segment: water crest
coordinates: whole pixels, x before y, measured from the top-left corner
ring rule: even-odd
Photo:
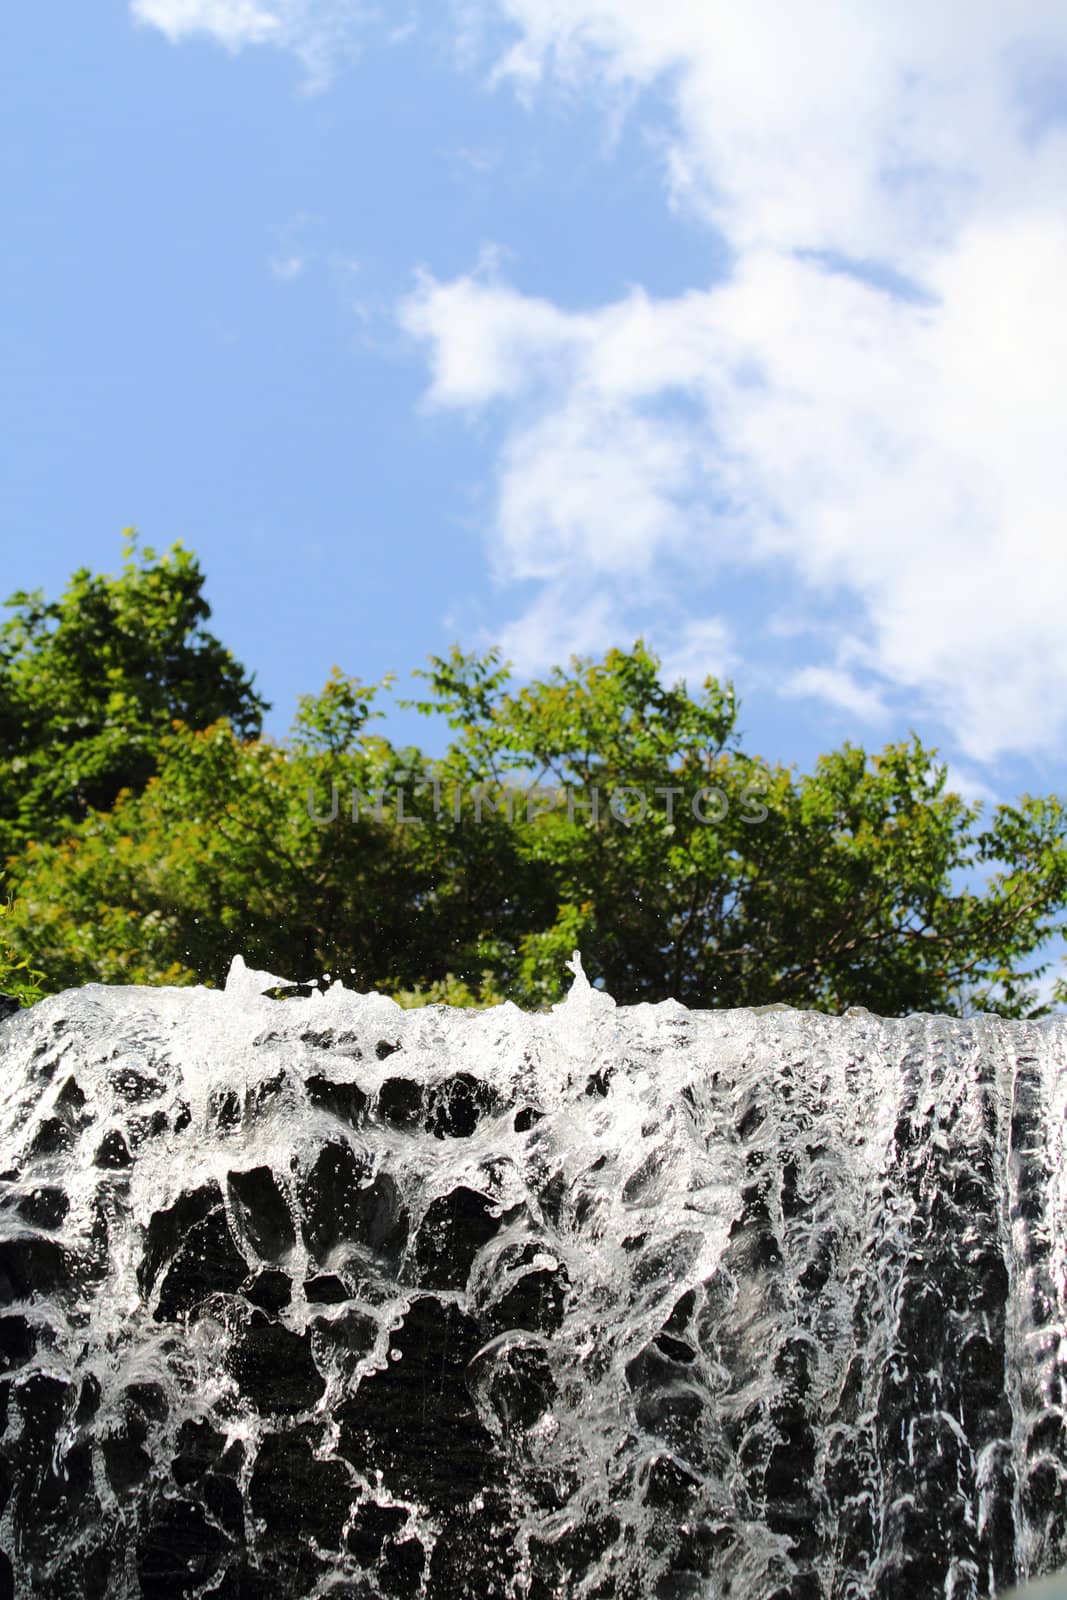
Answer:
[[[282,1000],[263,997],[279,981],[236,965],[227,991],[84,988],[0,1023],[0,1501],[0,1597],[424,1597],[428,1600],[690,1600],[971,1600],[1067,1562],[1067,1025],[763,1011],[691,1012],[674,1003],[618,1008],[581,978],[555,1013],[412,1011],[340,988]]]

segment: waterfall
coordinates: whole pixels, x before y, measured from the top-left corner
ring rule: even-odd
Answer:
[[[1067,1564],[1067,1023],[750,1010],[695,1012],[673,1002],[618,1007],[582,977],[554,1012],[413,1010],[341,987],[273,999],[281,981],[236,963],[226,990],[84,987],[0,1022],[0,1597],[166,1597],[567,1600],[976,1600]]]

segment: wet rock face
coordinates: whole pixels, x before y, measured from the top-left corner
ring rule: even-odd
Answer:
[[[246,983],[241,993],[85,989],[0,1023],[0,1598],[288,1600],[317,1596],[435,1600],[705,1600],[975,1600],[1067,1562],[1067,1116],[1065,1026],[685,1012],[675,1005],[619,1010],[581,986],[557,1015],[405,1013],[375,995],[264,999]]]

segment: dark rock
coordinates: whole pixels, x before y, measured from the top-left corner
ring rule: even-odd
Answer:
[[[286,1308],[292,1301],[292,1286],[289,1277],[279,1269],[267,1268],[259,1271],[243,1288],[244,1297],[252,1304],[268,1312],[275,1313]]]
[[[640,1426],[669,1449],[697,1467],[706,1461],[707,1400],[705,1395],[695,1383],[680,1380],[642,1391],[635,1401],[634,1413]]]
[[[664,1333],[669,1335],[680,1336],[684,1334],[690,1323],[696,1307],[696,1289],[690,1289],[678,1299],[664,1327]]]
[[[67,1079],[57,1094],[54,1104],[57,1113],[73,1125],[82,1125],[84,1120],[81,1116],[86,1104],[86,1096],[73,1076]]]
[[[294,1333],[256,1310],[246,1328],[234,1340],[230,1353],[230,1368],[241,1390],[263,1414],[295,1414],[308,1410],[321,1398],[326,1386],[313,1361],[308,1336]]]
[[[547,1352],[535,1338],[510,1335],[499,1338],[477,1354],[468,1370],[468,1383],[483,1397],[483,1402],[491,1411],[501,1432],[509,1435],[528,1429],[549,1409],[558,1391]]]
[[[74,1421],[82,1427],[98,1413],[102,1393],[99,1379],[94,1374],[88,1373],[82,1381]]]
[[[200,1486],[205,1506],[215,1520],[236,1543],[243,1539],[245,1508],[240,1489],[232,1477],[223,1472],[208,1471],[201,1481]]]
[[[407,1223],[394,1179],[388,1173],[379,1173],[369,1182],[370,1164],[356,1155],[350,1145],[331,1142],[323,1147],[302,1189],[305,1244],[321,1262],[341,1243],[361,1244],[385,1264],[397,1262],[407,1240]]]
[[[235,1089],[229,1088],[212,1092],[209,1103],[209,1116],[220,1129],[231,1129],[237,1127],[241,1121],[242,1111],[241,1100]]]
[[[23,1235],[0,1241],[0,1306],[39,1295],[52,1294],[68,1280],[71,1262],[68,1252],[56,1241],[37,1235]]]
[[[58,1228],[69,1214],[70,1205],[67,1196],[61,1188],[46,1186],[34,1190],[20,1199],[17,1204],[17,1209],[21,1217],[35,1227],[52,1230]]]
[[[458,1597],[475,1597],[479,1600],[504,1600],[515,1592],[514,1525],[505,1497],[490,1489],[483,1492],[475,1504],[453,1512],[445,1522],[434,1544],[426,1577],[426,1600],[454,1600]],[[561,1588],[551,1600],[560,1600],[567,1591]]]
[[[168,1414],[168,1406],[165,1391],[159,1383],[152,1381],[130,1383],[124,1390],[125,1398],[145,1416],[157,1422],[165,1420]]]
[[[620,1533],[618,1519],[610,1513],[589,1516],[579,1525],[568,1528],[553,1540],[538,1538],[530,1540],[530,1552],[534,1576],[530,1594],[540,1600],[552,1600],[585,1575],[614,1542]]]
[[[31,1359],[36,1350],[37,1342],[36,1333],[24,1316],[18,1315],[0,1316],[0,1360],[4,1372],[18,1369]]]
[[[75,1133],[69,1122],[57,1117],[49,1117],[41,1121],[29,1146],[30,1156],[53,1155],[68,1151],[75,1142]]]
[[[149,1290],[155,1282],[165,1261],[179,1249],[189,1229],[209,1216],[212,1210],[222,1205],[221,1192],[216,1184],[207,1184],[198,1189],[184,1192],[171,1206],[155,1211],[149,1221],[142,1257],[138,1267],[138,1280],[143,1292]]]
[[[342,1054],[355,1059],[361,1059],[363,1052],[358,1035],[348,1030],[338,1031],[332,1027],[308,1026],[300,1030],[300,1038],[302,1042],[316,1050]]]
[[[458,1073],[444,1082],[432,1086],[427,1093],[425,1128],[437,1138],[465,1138],[473,1135],[482,1117],[492,1114],[497,1108],[498,1100],[490,1085],[470,1074]]]
[[[94,1163],[97,1167],[107,1170],[120,1170],[128,1168],[132,1163],[132,1158],[125,1139],[120,1130],[112,1129],[105,1136],[99,1145],[94,1158]]]
[[[222,1453],[225,1441],[222,1435],[203,1420],[188,1419],[182,1423],[177,1436],[177,1452],[172,1463],[172,1472],[176,1482],[183,1488],[200,1480],[208,1469],[217,1462]]]
[[[514,1278],[510,1285],[484,1312],[484,1321],[488,1333],[500,1333],[510,1329],[524,1329],[550,1336],[561,1326],[569,1287],[569,1276],[563,1264],[558,1262],[555,1267],[534,1267]],[[506,1265],[516,1268],[533,1261],[542,1247],[526,1244],[510,1261],[506,1253],[498,1264],[498,1270]]]
[[[342,1303],[350,1298],[350,1290],[343,1280],[335,1274],[325,1273],[309,1278],[304,1285],[305,1299],[310,1303],[327,1304],[335,1304]]]
[[[128,1119],[127,1125],[133,1144],[138,1148],[145,1142],[158,1139],[168,1131],[169,1125],[167,1114],[159,1107],[147,1115],[141,1116],[133,1116]]]
[[[502,1218],[492,1214],[492,1203],[488,1197],[464,1186],[459,1186],[431,1202],[418,1227],[412,1245],[412,1256],[417,1283],[430,1288],[461,1288],[465,1286],[475,1257],[480,1249],[500,1230]]]
[[[362,1473],[382,1472],[387,1490],[400,1497],[414,1496],[442,1513],[467,1502],[500,1470],[491,1436],[478,1420],[466,1380],[466,1368],[482,1342],[475,1322],[452,1304],[424,1294],[410,1304],[399,1329],[391,1337],[387,1366],[363,1380],[356,1392],[338,1407],[341,1453]],[[418,1417],[418,1428],[396,1427],[397,1417]]]
[[[560,1168],[550,1175],[541,1186],[539,1192],[540,1208],[547,1223],[557,1227],[561,1224],[568,1186],[565,1172]]]
[[[185,1193],[171,1206],[154,1213],[149,1221],[144,1255],[137,1274],[143,1290],[147,1294],[159,1279],[158,1300],[154,1314],[156,1321],[169,1321],[190,1315],[212,1292],[235,1293],[249,1271],[230,1234],[219,1188],[213,1183]]]
[[[249,1497],[252,1512],[267,1521],[272,1537],[284,1548],[311,1537],[326,1549],[339,1550],[342,1534],[356,1490],[342,1462],[317,1460],[313,1449],[314,1434],[304,1427],[265,1435],[261,1441],[251,1479]]]
[[[368,1501],[359,1506],[350,1529],[345,1538],[345,1547],[365,1569],[376,1570],[380,1560],[384,1540],[407,1525],[409,1513],[402,1507]]]
[[[62,1440],[64,1425],[71,1409],[71,1385],[46,1373],[32,1373],[14,1392],[21,1423],[13,1497],[13,1518],[18,1544],[34,1564],[48,1561],[59,1546],[66,1528],[76,1523],[92,1491],[91,1457],[87,1443],[77,1443],[65,1449]]]
[[[142,1600],[177,1600],[197,1594],[205,1583],[217,1574],[229,1541],[201,1505],[186,1499],[161,1499],[153,1506],[149,1523],[139,1541],[137,1553],[137,1570]]]
[[[369,1164],[358,1156],[347,1142],[329,1142],[322,1148],[303,1186],[302,1196],[304,1215],[303,1229],[306,1246],[321,1261],[342,1241],[353,1242],[360,1236],[362,1219],[361,1192],[365,1178],[369,1175]]]
[[[624,1371],[627,1381],[633,1391],[650,1391],[663,1388],[680,1381],[688,1381],[688,1366],[694,1357],[690,1347],[661,1334],[627,1363]]]
[[[663,1332],[659,1334],[654,1342],[657,1350],[663,1355],[675,1363],[688,1364],[696,1361],[698,1355],[692,1345]]]
[[[114,1551],[106,1545],[87,1551],[81,1551],[61,1562],[52,1574],[51,1592],[58,1596],[82,1596],[86,1600],[109,1600],[116,1593],[113,1585]]]
[[[129,1066],[123,1066],[112,1071],[109,1075],[110,1086],[126,1103],[133,1105],[147,1100],[158,1099],[165,1091],[166,1084],[158,1078]]]
[[[283,1070],[260,1080],[249,1087],[246,1096],[245,1111],[253,1121],[264,1116],[280,1104],[290,1081],[288,1073]]]
[[[259,1166],[243,1172],[233,1170],[227,1174],[227,1186],[234,1213],[240,1227],[259,1257],[277,1262],[295,1246],[296,1236],[290,1212],[269,1167]]]
[[[375,1342],[377,1334],[377,1324],[372,1318],[357,1309],[351,1307],[338,1314],[317,1316],[311,1319],[309,1326],[312,1348],[318,1368],[322,1373],[331,1368],[339,1370],[347,1383],[350,1379],[358,1361],[369,1353]]]
[[[419,1540],[413,1536],[401,1541],[392,1541],[387,1548],[381,1564],[379,1581],[385,1594],[400,1600],[411,1600],[420,1593],[422,1576],[425,1563],[425,1553]]]
[[[370,1184],[362,1188],[357,1198],[355,1210],[358,1221],[359,1242],[367,1247],[374,1257],[387,1269],[395,1269],[408,1242],[409,1223],[395,1179],[387,1172],[379,1172]]]
[[[378,1092],[375,1107],[378,1116],[389,1125],[401,1131],[412,1132],[423,1123],[423,1087],[412,1079],[398,1077],[384,1081]]]
[[[650,1459],[643,1474],[642,1499],[645,1504],[655,1509],[664,1509],[680,1512],[687,1506],[700,1486],[701,1479],[669,1453],[659,1453]]]
[[[360,1127],[365,1120],[369,1097],[355,1082],[337,1081],[318,1074],[313,1074],[304,1081],[309,1100],[313,1105],[324,1108],[354,1128]]]
[[[104,1436],[100,1445],[109,1482],[117,1494],[122,1496],[144,1481],[151,1469],[152,1458],[145,1446],[149,1436],[149,1429],[145,1418],[134,1411],[126,1414],[118,1428]]]

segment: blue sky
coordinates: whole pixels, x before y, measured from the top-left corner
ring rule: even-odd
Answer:
[[[74,565],[114,570],[127,523],[159,548],[181,537],[204,561],[217,631],[258,677],[278,733],[335,662],[366,679],[408,672],[432,652],[500,643],[524,673],[645,634],[673,673],[731,675],[740,691],[747,743],[770,758],[805,763],[846,737],[874,748],[913,729],[942,751],[966,794],[1002,798],[1065,784],[1067,468],[1067,13],[1057,4],[724,4],[717,0],[448,0],[383,8],[322,0],[108,0],[92,6],[10,8],[3,24],[2,167],[8,239],[0,313],[3,412],[0,518],[6,585],[58,589]]]

